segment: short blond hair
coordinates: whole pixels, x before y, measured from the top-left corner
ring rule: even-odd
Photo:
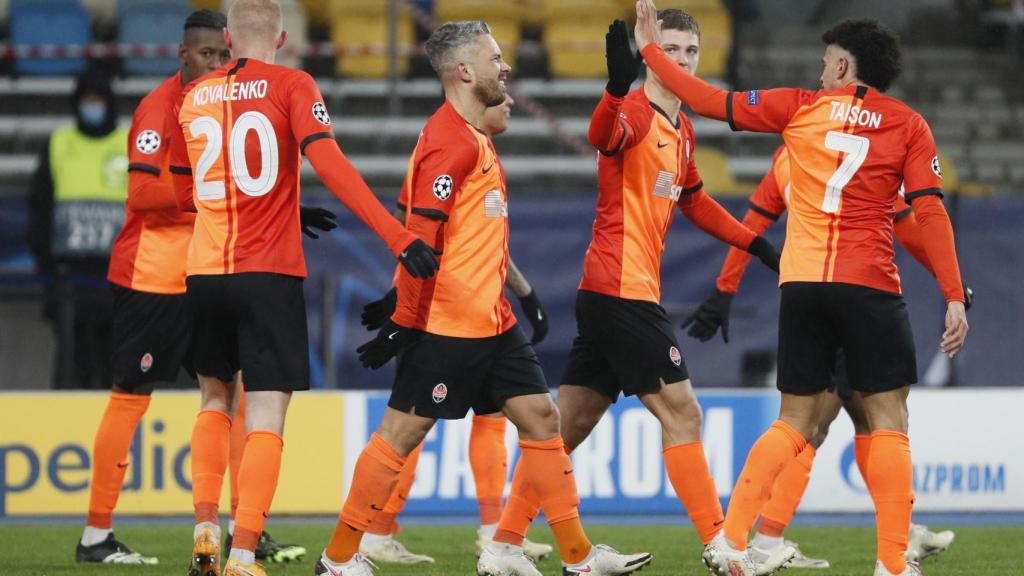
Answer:
[[[235,0],[229,10],[227,18],[227,29],[236,43],[247,44],[252,43],[265,44],[269,43],[273,46],[282,31],[282,10],[277,0]]]

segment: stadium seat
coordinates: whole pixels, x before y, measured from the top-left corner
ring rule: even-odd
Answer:
[[[957,173],[955,165],[951,157],[945,154],[939,153],[940,168],[942,175],[942,186],[944,191],[970,196],[988,196],[992,194],[992,186],[988,184],[977,182],[960,182]]]
[[[544,40],[547,49],[551,75],[558,77],[587,78],[604,76],[606,72],[604,53],[604,36],[611,21],[621,16],[621,9],[616,0],[545,0],[543,8]]]
[[[388,76],[388,21],[389,3],[378,0],[330,0],[331,37],[338,50],[336,69],[339,74],[344,76],[368,78],[382,78]],[[413,23],[407,8],[402,7],[398,25],[398,40],[399,44],[398,73],[404,76],[408,69],[409,57],[414,37]]]
[[[709,147],[697,147],[694,152],[694,158],[706,192],[711,195],[718,196],[733,196],[746,197],[754,192],[756,185],[738,182],[734,176],[724,153],[717,149]]]
[[[463,20],[485,20],[491,28],[493,36],[498,43],[503,53],[504,60],[514,67],[521,37],[522,6],[514,0],[437,0],[435,4],[436,20],[440,22]]]
[[[723,77],[727,71],[728,60],[732,44],[732,23],[730,14],[721,7],[693,7],[687,6],[687,11],[695,18],[701,31],[699,73],[701,77],[716,78]]]
[[[43,44],[61,46],[90,44],[91,38],[91,24],[89,14],[77,0],[12,0],[10,8],[10,42],[15,45],[38,45]],[[18,58],[15,64],[15,73],[30,75],[68,75],[80,73],[85,67],[85,58]]]
[[[126,44],[160,44],[177,45],[181,40],[183,23],[192,9],[185,3],[174,1],[169,2],[157,1],[134,1],[122,5],[120,11],[119,42]],[[124,57],[123,62],[123,71],[130,75],[168,75],[174,73],[180,66],[180,59],[175,55],[167,57]]]
[[[222,4],[221,0],[192,0],[191,4],[193,9],[197,10],[204,9],[215,11],[223,11]]]
[[[329,3],[322,0],[300,0],[305,9],[305,13],[309,22],[313,22],[322,25],[327,25],[330,21]]]

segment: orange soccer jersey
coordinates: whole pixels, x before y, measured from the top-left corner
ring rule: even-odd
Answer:
[[[471,338],[491,337],[506,332],[517,323],[503,290],[509,260],[508,243],[509,234],[505,175],[492,143],[486,135],[465,121],[447,100],[429,119],[410,159],[402,203],[409,208],[406,213],[406,227],[442,252],[440,268],[435,277],[425,280],[415,279],[400,266],[396,283],[398,299],[393,319],[397,324],[444,336]]]
[[[666,235],[672,223],[677,206],[684,197],[702,190],[702,183],[693,158],[695,138],[691,123],[682,113],[673,119],[650,102],[644,88],[629,93],[623,100],[619,115],[626,128],[618,150],[605,150],[598,159],[598,198],[592,241],[585,255],[583,275],[579,288],[621,298],[654,302],[660,302],[660,266]]]
[[[893,259],[893,219],[901,180],[905,183],[907,199],[928,194],[941,194],[941,179],[936,147],[930,130],[922,117],[900,101],[863,86],[851,86],[837,90],[775,89],[734,94],[727,101],[726,119],[737,129],[781,132],[790,155],[791,192],[789,198],[790,217],[788,221],[786,246],[781,259],[780,283],[794,281],[843,282],[899,293],[900,281]]]
[[[771,226],[787,210],[791,194],[790,167],[790,156],[785,145],[781,145],[774,153],[770,169],[762,179],[750,200],[749,211],[743,222],[756,233],[761,234]],[[751,256],[747,252],[731,248],[715,285],[720,291],[735,294]],[[896,237],[910,253],[931,271],[931,268],[923,249],[918,247],[911,236],[916,229],[916,223],[902,229],[896,228]],[[898,222],[905,219],[912,221],[912,208],[905,202],[902,187],[896,199],[894,220]]]
[[[194,227],[195,214],[179,212],[167,199],[153,198],[161,193],[173,195],[172,177],[169,170],[171,141],[182,137],[172,112],[182,92],[181,72],[166,80],[144,98],[136,109],[129,134],[129,196],[124,225],[112,248],[108,280],[115,284],[138,291],[166,294],[180,294],[185,292],[185,266],[188,247]],[[158,204],[163,200],[165,208],[137,211],[132,209],[133,203]]]
[[[172,149],[172,172],[192,175],[194,186],[184,189],[188,196],[179,199],[184,206],[194,205],[198,214],[194,235],[189,249],[187,275],[268,272],[302,277],[306,275],[299,219],[301,153],[307,145],[321,138],[333,138],[332,124],[314,79],[304,72],[243,57],[189,84],[177,117],[185,144]]]

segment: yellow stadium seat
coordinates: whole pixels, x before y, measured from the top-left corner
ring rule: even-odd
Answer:
[[[605,76],[606,72],[604,53],[604,36],[611,21],[620,16],[620,7],[616,0],[545,0],[543,9],[544,17],[544,39],[552,75],[560,77],[588,78]]]
[[[435,17],[438,23],[462,20],[485,20],[489,26],[503,53],[504,60],[514,67],[521,37],[521,27],[523,8],[517,0],[436,0],[435,5]]]
[[[732,21],[728,12],[720,8],[712,8],[706,9],[700,8],[689,11],[696,20],[701,32],[700,47],[700,60],[698,72],[700,76],[715,78],[724,76],[727,70],[728,59],[732,44]]]
[[[367,78],[383,78],[389,75],[388,61],[389,3],[378,0],[330,0],[331,38],[338,50],[336,70],[340,75]],[[402,7],[398,24],[398,41],[399,45],[398,72],[402,75],[406,74],[414,38],[413,22],[407,9]]]
[[[745,197],[751,195],[756,188],[754,184],[738,182],[735,178],[724,153],[714,148],[704,147],[697,147],[694,152],[694,159],[704,185],[705,192],[717,196],[738,196]]]
[[[322,0],[301,0],[304,7],[308,18],[310,22],[314,22],[320,24],[325,24],[330,22],[329,12],[329,3]]]
[[[219,0],[192,0],[191,3],[192,7],[197,10],[205,9],[213,11],[223,11],[222,2]]]

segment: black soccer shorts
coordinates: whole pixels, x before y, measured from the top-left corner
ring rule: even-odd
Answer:
[[[308,339],[302,277],[256,272],[219,275],[194,275],[187,278],[187,299],[192,317],[195,367],[199,374],[230,382],[237,370],[242,369],[246,391],[296,391],[309,389]]]
[[[778,350],[779,369],[777,387],[782,392],[802,395],[813,394],[830,388],[837,362],[837,353],[841,348],[845,354],[846,378],[852,390],[867,393],[890,391],[918,382],[914,343],[907,310],[901,295],[852,284],[816,282],[787,282],[781,286]]]
[[[664,309],[657,303],[619,298],[580,289],[577,295],[576,312],[578,331],[561,384],[585,386],[598,390],[615,403],[620,392],[626,396],[659,390],[662,381],[671,384],[687,380],[689,375],[671,323]]]
[[[175,382],[180,369],[184,368],[194,377],[191,343],[190,319],[184,294],[160,294],[143,292],[112,284],[113,302],[112,341],[112,355],[113,385],[129,393],[149,394],[154,382]]]
[[[458,338],[420,332],[413,336],[411,341],[398,356],[396,375],[388,406],[405,414],[414,409],[417,416],[440,419],[462,419],[471,408],[477,414],[488,414],[500,411],[508,399],[519,396],[550,393],[535,351],[520,327],[517,325],[502,334],[486,338]]]

